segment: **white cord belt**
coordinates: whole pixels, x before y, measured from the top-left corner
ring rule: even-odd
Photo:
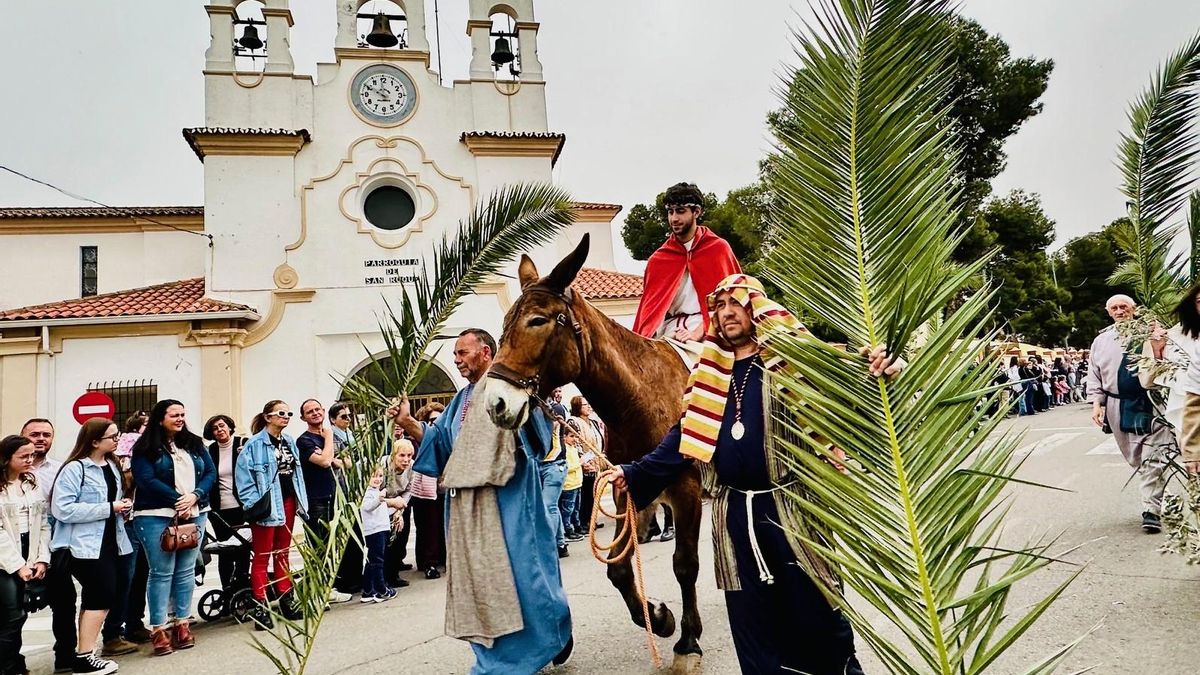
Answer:
[[[753,500],[756,495],[768,494],[791,485],[791,483],[782,486],[778,486],[765,490],[739,490],[735,488],[728,488],[733,491],[744,494],[746,498],[746,514],[748,534],[752,553],[758,570],[760,581],[770,585],[774,583],[774,577],[771,573],[761,550],[755,530]]]

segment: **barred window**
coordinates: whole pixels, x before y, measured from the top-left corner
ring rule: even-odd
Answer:
[[[83,246],[81,249],[81,287],[80,296],[83,297],[93,296],[98,294],[98,247],[94,246]]]
[[[102,392],[112,398],[115,404],[115,412],[112,420],[121,428],[129,417],[138,412],[142,412],[148,415],[158,399],[157,385],[150,378],[141,380],[117,381],[108,381],[89,384],[87,390]]]

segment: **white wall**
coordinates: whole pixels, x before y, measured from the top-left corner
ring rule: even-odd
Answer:
[[[53,386],[47,401],[48,417],[56,424],[56,438],[53,455],[59,458],[69,453],[79,428],[73,417],[72,408],[75,400],[85,392],[90,383],[118,380],[153,380],[158,387],[158,399],[173,398],[185,403],[189,428],[199,433],[208,412],[200,409],[201,390],[200,349],[178,347],[176,335],[93,339],[68,339],[63,341],[63,351],[41,362],[49,365]]]
[[[139,233],[6,235],[0,238],[0,308],[13,308],[81,297],[81,246],[98,246],[98,292],[107,293],[204,275],[204,259],[207,249],[205,240],[192,234],[171,231]]]

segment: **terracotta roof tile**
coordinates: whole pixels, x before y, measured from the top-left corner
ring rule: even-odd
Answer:
[[[572,286],[582,294],[585,298],[594,300],[603,299],[627,299],[640,298],[643,292],[643,281],[642,276],[592,268],[582,268]]]
[[[590,202],[572,202],[572,207],[581,210],[621,210],[624,206],[617,204]]]
[[[183,128],[182,133],[189,146],[200,160],[204,160],[204,153],[197,143],[197,139],[204,136],[225,135],[278,136],[294,136],[302,138],[304,143],[312,142],[311,135],[307,129],[259,128],[208,127],[197,127],[193,128]]]
[[[123,291],[8,310],[0,312],[0,327],[4,321],[137,316],[150,316],[237,311],[254,312],[252,308],[244,305],[215,300],[204,297],[205,287],[204,278],[200,277]]]
[[[0,208],[0,219],[13,218],[110,218],[133,217],[190,216],[202,216],[205,210],[200,206],[134,206],[132,207],[16,207]]]
[[[565,134],[556,132],[509,131],[466,131],[461,134],[460,139],[471,138],[526,138],[549,139],[565,139]]]

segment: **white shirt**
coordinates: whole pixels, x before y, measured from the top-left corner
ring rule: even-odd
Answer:
[[[690,279],[690,273],[685,266],[678,288],[662,324],[656,332],[655,337],[673,337],[676,330],[680,328],[692,329],[703,324],[702,311],[699,298],[694,285]],[[689,254],[695,243],[697,237],[693,236],[688,242],[682,244]]]
[[[33,468],[33,472],[37,480],[39,489],[42,493],[44,499],[49,500],[54,481],[63,462],[51,458],[47,455],[42,464]]]

